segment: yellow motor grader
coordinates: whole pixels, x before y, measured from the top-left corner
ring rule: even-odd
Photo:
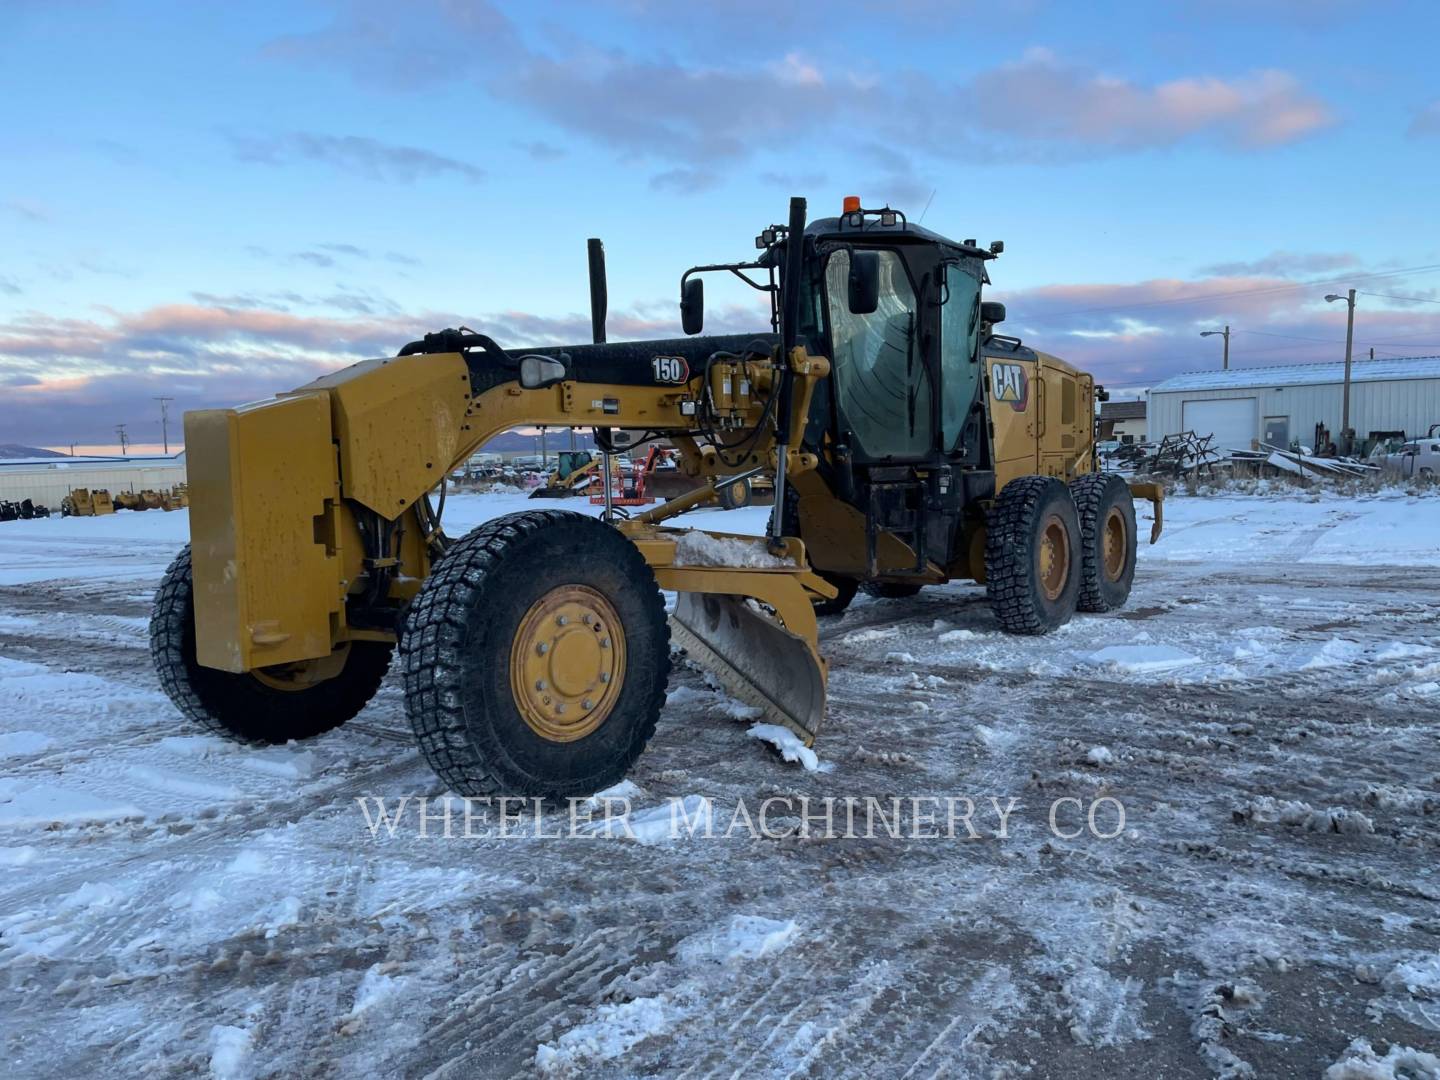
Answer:
[[[603,247],[590,241],[592,343],[516,350],[468,329],[433,332],[390,357],[363,361],[262,403],[186,414],[192,541],[170,567],[158,592],[149,635],[160,682],[183,713],[216,734],[264,744],[315,736],[352,718],[374,694],[397,651],[407,712],[423,755],[450,788],[463,795],[583,796],[620,780],[651,738],[664,701],[673,640],[746,702],[811,743],[823,720],[827,666],[818,648],[817,616],[847,605],[859,589],[894,598],[958,578],[985,583],[998,623],[1012,633],[1045,633],[1081,611],[1108,611],[1126,602],[1136,562],[1133,493],[1153,500],[1158,536],[1161,492],[1096,471],[1092,377],[996,332],[1004,306],[981,299],[989,262],[1004,248],[954,241],[848,197],[840,215],[807,223],[805,200],[792,199],[788,222],[761,231],[754,260],[690,268],[681,278],[682,339],[607,343]],[[665,521],[718,495],[713,483],[625,520],[609,504],[599,518],[550,508],[506,515],[453,540],[442,531],[443,478],[493,436],[516,426],[590,427],[604,456],[665,438],[694,479],[768,477],[776,498],[764,539],[671,528]],[[707,274],[732,274],[770,296],[770,330],[750,335],[703,336],[704,280]],[[668,620],[663,592],[678,594]]]

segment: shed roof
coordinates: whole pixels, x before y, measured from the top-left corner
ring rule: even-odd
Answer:
[[[1174,376],[1151,387],[1151,394],[1181,391],[1240,389],[1273,386],[1311,385],[1343,382],[1344,362],[1320,363],[1283,365],[1188,373]],[[1406,358],[1352,361],[1352,382],[1440,379],[1440,356],[1422,356]]]
[[[1145,419],[1146,415],[1146,403],[1143,399],[1132,401],[1114,401],[1101,403],[1099,416],[1103,420]]]

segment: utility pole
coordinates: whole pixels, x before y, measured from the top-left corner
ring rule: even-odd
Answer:
[[[1343,300],[1347,301],[1347,331],[1343,385],[1341,438],[1346,454],[1350,453],[1352,440],[1350,422],[1351,372],[1352,367],[1353,335],[1356,295],[1356,289],[1350,288],[1346,295],[1328,294],[1325,298],[1328,303]]]
[[[162,430],[162,440],[165,453],[168,457],[168,402],[173,401],[174,397],[158,396],[154,398],[160,403]]]
[[[1207,331],[1201,332],[1201,337],[1216,336],[1222,336],[1224,343],[1223,349],[1222,370],[1228,370],[1228,363],[1231,328],[1227,324],[1222,331]]]
[[[118,424],[116,427],[120,445],[121,455],[123,457],[127,455],[128,439],[125,432],[126,424]]]

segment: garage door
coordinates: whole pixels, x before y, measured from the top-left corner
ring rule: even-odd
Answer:
[[[1252,442],[1257,436],[1257,400],[1253,398],[1237,399],[1197,400],[1182,402],[1182,427],[1201,437],[1213,433],[1215,447],[1229,449],[1250,449]]]

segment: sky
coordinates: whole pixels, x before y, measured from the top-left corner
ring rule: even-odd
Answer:
[[[612,339],[678,335],[678,277],[689,265],[749,257],[759,228],[784,219],[789,195],[806,195],[814,216],[837,212],[845,194],[892,205],[955,239],[1005,240],[989,296],[1008,303],[1006,331],[1088,369],[1121,397],[1175,373],[1219,367],[1221,340],[1199,332],[1230,324],[1233,367],[1341,360],[1347,306],[1323,296],[1356,287],[1356,356],[1440,355],[1440,81],[1433,59],[1440,5],[1419,0],[1141,0],[1079,4],[1057,0],[592,0],[582,3],[465,0],[191,3],[0,0],[0,443],[110,448],[120,423],[138,448],[160,443],[160,396],[170,397],[172,450],[183,410],[239,404],[291,388],[360,357],[386,355],[429,330],[465,324],[512,346],[589,340],[584,239],[606,240]],[[709,289],[707,330],[763,329],[764,309],[741,287]]]

